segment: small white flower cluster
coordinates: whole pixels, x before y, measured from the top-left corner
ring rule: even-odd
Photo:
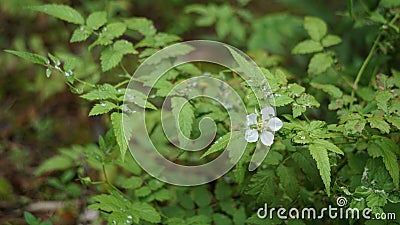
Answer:
[[[245,140],[248,142],[257,142],[260,135],[260,139],[263,144],[267,146],[271,146],[273,142],[274,138],[274,132],[279,130],[283,125],[282,121],[276,116],[274,108],[267,106],[261,110],[261,120],[259,124],[257,120],[258,116],[255,112],[246,116],[247,122],[247,128],[245,134]],[[252,125],[257,125],[257,129],[251,128]],[[259,136],[259,132],[261,133]]]

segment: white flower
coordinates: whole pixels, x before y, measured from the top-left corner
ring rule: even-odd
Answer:
[[[248,142],[257,142],[260,136],[260,139],[263,144],[267,146],[271,146],[273,142],[274,138],[274,132],[279,130],[283,125],[282,121],[276,116],[274,108],[267,106],[261,110],[261,122],[257,124],[257,120],[258,114],[254,113],[247,115],[246,119],[246,123],[247,127],[245,134],[245,140]],[[257,125],[257,129],[249,128],[253,125]],[[259,136],[259,130],[261,133]]]

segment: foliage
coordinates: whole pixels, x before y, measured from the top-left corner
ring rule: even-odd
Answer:
[[[311,205],[319,208],[336,203],[337,196],[347,196],[350,206],[362,209],[369,207],[376,213],[394,210],[399,204],[400,110],[400,68],[396,60],[399,56],[400,5],[397,1],[381,0],[376,5],[350,1],[348,8],[336,19],[348,29],[357,29],[369,34],[365,40],[354,31],[349,35],[320,18],[309,16],[302,18],[294,14],[280,13],[258,16],[243,7],[248,1],[229,3],[185,6],[186,16],[192,17],[198,27],[211,27],[216,30],[213,38],[234,44],[248,51],[261,68],[274,96],[278,114],[284,121],[266,158],[255,172],[247,170],[255,144],[248,145],[243,156],[233,170],[213,183],[196,187],[179,187],[165,184],[153,178],[140,168],[130,154],[123,132],[122,117],[127,108],[123,100],[127,84],[138,65],[153,53],[182,39],[175,34],[158,31],[151,20],[143,17],[119,17],[109,11],[96,11],[85,14],[70,6],[57,4],[34,6],[30,8],[69,23],[70,43],[79,43],[87,49],[78,54],[89,55],[88,65],[95,64],[95,72],[89,72],[73,53],[55,52],[46,54],[12,50],[5,51],[46,68],[45,74],[50,80],[61,74],[71,91],[92,105],[88,115],[104,117],[108,132],[98,137],[97,144],[77,145],[59,150],[59,154],[43,162],[35,171],[36,176],[55,171],[73,171],[71,176],[52,180],[53,186],[70,191],[68,197],[76,198],[80,194],[75,185],[69,185],[73,176],[78,177],[82,186],[89,186],[97,191],[90,199],[89,208],[98,211],[109,224],[263,224],[257,219],[256,210],[265,203],[274,207],[282,206],[303,208]],[[203,74],[228,81],[244,100],[247,109],[258,110],[255,95],[233,71],[199,63],[192,63],[179,66],[169,71],[157,82],[149,100],[140,92],[128,93],[137,107],[144,108],[150,119],[146,121],[151,139],[159,145],[167,157],[188,164],[207,162],[215,157],[237,133],[230,131],[227,111],[213,101],[194,99],[185,104],[185,90],[170,92],[172,87],[192,76]],[[217,134],[214,142],[205,150],[194,156],[173,147],[163,133],[159,114],[160,100],[170,96],[173,116],[178,120],[183,136],[178,137],[181,146],[186,145],[184,136],[194,139],[200,135],[199,121],[207,116],[216,122]],[[363,41],[362,48],[370,51],[353,52],[351,46],[354,41]],[[44,224],[26,212],[25,217],[29,224]],[[99,173],[100,177],[92,176],[86,171],[88,167]],[[287,221],[270,220],[271,224],[293,224]],[[328,221],[321,223],[342,224],[338,220]],[[312,224],[316,221],[297,221],[301,224]],[[136,80],[145,86],[150,80]],[[129,67],[124,67],[128,59],[133,60]],[[349,224],[366,222],[349,220]]]

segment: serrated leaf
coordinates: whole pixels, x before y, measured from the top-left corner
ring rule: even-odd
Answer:
[[[287,89],[291,96],[293,96],[293,95],[297,97],[298,97],[305,92],[305,88],[295,83],[292,83],[288,85],[288,89]]]
[[[117,90],[111,85],[109,84],[99,85],[98,89],[94,90],[80,96],[81,97],[88,100],[92,101],[97,100],[105,100],[107,99],[116,100],[118,99],[117,94]]]
[[[281,165],[277,167],[277,174],[279,178],[280,182],[284,189],[292,199],[295,199],[299,192],[299,188],[298,183],[296,178],[296,174],[293,168],[285,166],[282,163]]]
[[[139,106],[140,107],[144,108],[148,108],[156,110],[158,108],[152,104],[148,101],[147,96],[141,92],[133,89],[127,89],[126,92],[126,97],[124,100],[128,102],[132,102]]]
[[[367,119],[367,120],[372,128],[376,128],[380,130],[381,132],[385,133],[389,133],[390,131],[390,125],[381,117],[377,116],[373,116],[373,117]]]
[[[185,98],[181,97],[172,97],[171,102],[172,112],[174,116],[176,121],[178,121],[178,127],[182,134],[179,135],[178,138],[181,145],[182,146],[186,145],[187,141],[186,138],[190,138],[190,137],[192,130],[192,126],[194,119],[194,111],[192,105]]]
[[[88,29],[86,26],[82,26],[75,29],[70,40],[71,43],[84,41],[88,38],[89,38],[92,33],[92,30]]]
[[[231,138],[232,133],[230,132],[224,135],[214,142],[211,146],[201,157],[202,158],[206,157],[206,156],[215,152],[217,152],[225,149],[229,142]]]
[[[399,189],[399,164],[396,156],[393,152],[388,149],[381,148],[382,150],[383,161],[385,165],[386,168],[391,176],[393,180],[393,182],[397,189]]]
[[[155,34],[156,33],[156,29],[154,27],[153,22],[145,18],[141,18],[137,17],[139,18],[132,18],[125,21],[126,24],[128,29],[137,31],[143,35],[146,36],[150,36]]]
[[[177,41],[181,39],[178,36],[170,34],[164,33],[157,33],[156,35],[152,36],[147,36],[136,45],[135,47],[162,47]],[[170,56],[171,56],[171,54],[167,54]]]
[[[95,30],[99,29],[102,26],[107,22],[107,13],[104,11],[97,11],[99,12],[94,12],[89,15],[86,21],[86,24],[90,29]]]
[[[112,44],[112,40],[115,38],[122,36],[126,30],[126,25],[123,23],[119,22],[115,22],[115,23],[108,24],[107,26],[102,29],[100,35],[99,33],[98,39],[89,46],[89,51],[94,47],[98,45],[108,45]]]
[[[344,155],[343,151],[334,144],[326,140],[322,139],[317,139],[313,141],[313,144],[319,145],[326,149],[338,154]]]
[[[325,36],[322,40],[322,42],[321,42],[324,47],[329,47],[335,45],[336,45],[342,42],[342,40],[339,36],[335,35],[329,35]]]
[[[304,22],[304,27],[307,31],[311,38],[316,41],[319,41],[326,35],[327,31],[327,27],[326,23],[322,20],[318,18],[314,17],[305,17]]]
[[[306,40],[297,44],[292,50],[292,54],[306,54],[315,52],[319,52],[323,50],[323,49],[322,45],[318,42],[313,40]]]
[[[325,92],[334,98],[341,98],[343,96],[343,92],[340,89],[333,85],[327,84],[323,84],[315,83],[311,82],[310,85],[315,88],[316,88]]]
[[[42,12],[62,20],[72,23],[80,25],[84,25],[84,19],[79,12],[69,6],[65,5],[49,4],[45,4],[47,5],[33,6],[29,8],[32,9],[32,10]]]
[[[334,62],[330,54],[326,53],[317,53],[312,57],[308,66],[308,73],[312,75],[317,75],[322,73],[326,71]]]
[[[5,51],[5,52],[13,54],[19,57],[29,61],[33,63],[42,65],[46,66],[50,63],[48,59],[46,57],[36,54],[22,51],[6,50]]]
[[[122,59],[124,55],[129,54],[135,54],[138,52],[134,49],[133,44],[129,42],[124,40],[118,40],[112,45],[114,46],[109,46],[102,51],[100,59],[101,61],[102,71],[104,72],[109,70],[115,67]]]
[[[103,114],[107,113],[116,108],[118,106],[111,102],[106,101],[98,104],[97,104],[93,107],[89,113],[89,116],[94,116]]]
[[[391,139],[384,137],[379,137],[373,142],[368,144],[368,152],[371,156],[376,157],[383,157],[383,161],[385,165],[385,166],[393,180],[394,185],[398,190],[399,186],[399,165],[396,153],[399,155],[400,151],[397,145]],[[375,146],[371,146],[375,144],[377,144]]]
[[[319,172],[316,166],[315,165],[315,160],[313,160],[313,159],[307,151],[303,150],[304,151],[298,151],[292,154],[292,157],[298,166],[303,172],[307,176],[308,180],[312,180],[316,177],[319,176]]]
[[[155,192],[150,196],[149,196],[148,200],[152,200],[151,201],[154,199],[161,202],[168,200],[171,200],[173,196],[172,195],[170,191],[171,190],[166,189],[162,189],[160,190],[159,190]]]
[[[151,193],[151,189],[147,186],[145,186],[140,188],[136,190],[135,191],[135,195],[138,197],[143,197],[147,196]]]
[[[386,120],[396,127],[399,131],[400,129],[400,117],[390,116],[391,117],[386,118]]]
[[[306,107],[305,106],[296,104],[297,105],[293,105],[292,110],[293,117],[296,118],[300,116],[300,115],[306,111]]]
[[[320,173],[320,175],[322,179],[325,186],[326,191],[329,197],[330,195],[330,184],[331,180],[330,175],[330,170],[331,172],[327,149],[320,145],[311,144],[309,147],[310,153],[312,157],[313,157],[317,164],[317,167]]]
[[[378,91],[375,97],[375,99],[377,103],[378,108],[386,112],[388,111],[388,101],[394,97],[393,94],[386,90],[387,91]]]
[[[119,113],[115,112],[111,114],[111,119],[112,125],[116,139],[118,145],[120,149],[121,157],[124,160],[127,148],[127,143],[123,132],[122,117],[122,113]]]
[[[140,187],[142,185],[143,181],[140,177],[133,177],[135,176],[128,178],[123,180],[119,185],[123,188],[128,189],[136,189]]]
[[[294,99],[286,95],[279,95],[274,97],[274,101],[271,103],[275,106],[278,107],[290,104],[291,103],[295,100]]]
[[[261,170],[251,177],[250,182],[246,191],[247,194],[254,196],[257,203],[264,203],[271,200],[272,199],[277,195],[276,192],[279,188],[275,181],[276,177],[274,171],[270,170]]]

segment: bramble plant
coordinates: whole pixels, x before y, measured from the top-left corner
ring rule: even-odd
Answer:
[[[5,50],[7,52],[44,67],[44,75],[51,79],[56,76],[63,76],[70,90],[92,105],[88,115],[105,117],[107,132],[99,136],[97,143],[60,148],[58,154],[42,163],[35,171],[36,176],[55,171],[69,171],[69,179],[53,179],[53,186],[67,190],[62,198],[77,198],[81,193],[75,185],[68,184],[74,176],[79,179],[81,187],[86,186],[93,191],[88,208],[100,212],[101,218],[111,224],[293,224],[386,224],[400,222],[399,162],[400,150],[400,69],[399,60],[400,44],[400,3],[396,0],[380,0],[375,5],[349,0],[348,11],[340,12],[340,20],[368,34],[367,42],[361,46],[368,51],[360,56],[352,52],[352,41],[362,39],[357,30],[348,34],[343,29],[340,36],[322,19],[310,16],[300,17],[282,12],[261,17],[243,8],[252,4],[243,0],[230,4],[188,5],[183,17],[190,16],[198,27],[215,27],[216,39],[236,45],[247,52],[261,69],[270,88],[267,94],[273,97],[272,107],[266,108],[259,107],[256,95],[236,72],[216,65],[199,62],[182,64],[168,71],[155,83],[149,98],[139,91],[126,89],[131,80],[145,86],[151,81],[132,75],[141,63],[160,49],[183,40],[178,35],[158,31],[152,21],[143,17],[122,17],[108,11],[95,11],[85,14],[67,5],[49,4],[28,7],[33,11],[46,14],[73,25],[67,27],[70,34],[70,43],[80,43],[79,52],[54,51],[45,55],[25,51]],[[249,112],[257,112],[248,116],[247,127],[235,128],[246,132],[247,145],[244,153],[233,169],[218,180],[197,187],[180,187],[164,183],[147,174],[129,153],[122,121],[123,114],[130,110],[123,98],[130,94],[132,103],[146,111],[148,135],[166,158],[183,165],[198,165],[215,159],[237,135],[228,122],[228,111],[215,101],[196,98],[184,104],[187,90],[172,91],[173,87],[189,78],[205,75],[226,81],[242,99]],[[257,217],[257,209],[267,203],[272,207],[322,208],[330,204],[334,206],[339,195],[348,198],[348,206],[359,209],[370,208],[373,213],[396,212],[395,220],[380,220],[350,219],[345,221],[326,218],[318,220],[284,220],[277,218],[263,220]],[[200,120],[210,118],[216,123],[216,136],[213,142],[201,152],[188,153],[171,144],[163,131],[160,113],[165,98],[171,98],[172,113],[178,122],[184,136],[195,139],[201,135]],[[253,171],[248,170],[259,136],[265,146],[273,145],[259,167]],[[27,212],[25,216],[29,224],[44,224]],[[146,138],[146,134],[134,133],[138,140]],[[174,56],[186,54],[184,48]],[[91,171],[96,171],[100,176],[93,176]],[[179,143],[185,142],[179,135]]]

